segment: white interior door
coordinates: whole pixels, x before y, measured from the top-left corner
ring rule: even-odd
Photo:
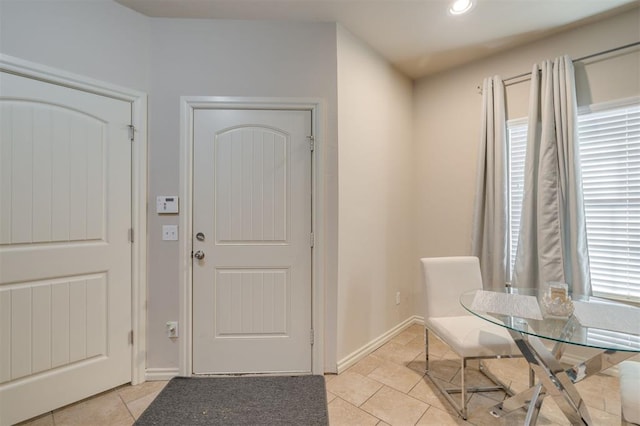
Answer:
[[[0,72],[0,425],[8,425],[84,398],[131,380],[131,349],[129,338],[131,327],[131,248],[128,236],[131,220],[131,143],[128,137],[128,126],[131,122],[131,103],[10,74]]]
[[[193,251],[201,259],[193,258],[193,373],[198,374],[298,372],[311,372],[311,150],[308,138],[311,134],[311,111],[273,110],[234,110],[202,109],[194,111],[193,206]]]

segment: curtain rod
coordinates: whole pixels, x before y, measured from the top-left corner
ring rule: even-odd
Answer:
[[[636,41],[628,44],[605,50],[591,54],[572,60],[572,62],[577,62],[603,55],[625,49],[640,45],[640,41]],[[505,86],[508,81],[514,80],[531,75],[531,71],[513,76],[503,79],[503,83],[505,83]],[[478,84],[477,89],[479,94],[482,94],[482,86]]]
[[[617,51],[640,45],[640,40],[635,42],[631,43],[591,54],[572,60],[572,62],[577,62],[603,55]],[[503,83],[508,81],[517,79],[531,74],[531,72],[528,72],[520,74],[514,76],[503,79]]]

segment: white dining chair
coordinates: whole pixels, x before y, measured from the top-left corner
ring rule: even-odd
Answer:
[[[477,317],[466,311],[459,302],[460,294],[469,290],[482,289],[482,280],[478,258],[467,256],[453,257],[422,258],[423,283],[426,301],[424,315],[425,333],[426,375],[462,417],[467,420],[467,393],[502,390],[513,396],[512,390],[486,369],[480,360],[479,370],[490,379],[496,386],[469,386],[465,377],[465,370],[469,359],[484,359],[506,357],[518,357],[522,356],[514,341],[506,329]],[[461,387],[446,387],[433,376],[429,363],[429,336],[431,332],[451,348],[461,359]],[[460,403],[452,397],[452,393],[461,393]],[[529,382],[534,382],[530,371]]]
[[[627,360],[619,364],[620,395],[621,397],[621,425],[640,425],[640,362],[633,360]]]

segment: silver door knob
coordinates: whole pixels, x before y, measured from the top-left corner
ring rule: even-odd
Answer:
[[[205,253],[203,251],[199,250],[194,253],[194,257],[199,260],[203,259],[205,257]]]

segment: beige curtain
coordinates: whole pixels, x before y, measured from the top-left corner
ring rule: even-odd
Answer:
[[[521,222],[513,279],[514,287],[541,287],[552,281],[567,282],[574,294],[590,294],[589,266],[577,132],[577,110],[573,62],[567,55],[532,67],[527,147],[525,165],[525,183]]]
[[[508,225],[508,194],[505,98],[504,84],[500,76],[485,78],[483,85],[482,129],[478,154],[477,181],[473,222],[472,255],[479,257],[483,281],[484,289],[504,289],[507,275]]]

